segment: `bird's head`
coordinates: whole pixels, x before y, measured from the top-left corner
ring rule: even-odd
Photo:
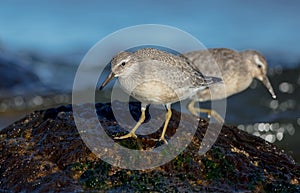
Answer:
[[[262,82],[269,91],[273,98],[275,99],[276,97],[275,93],[273,89],[267,76],[267,63],[264,57],[258,52],[254,50],[248,50],[241,52],[244,61],[248,67],[251,74],[254,78],[256,78]]]
[[[121,52],[116,55],[115,55],[111,61],[111,71],[107,78],[105,80],[100,87],[99,90],[102,90],[113,78],[122,76],[126,76],[130,74],[131,68],[130,69],[131,64],[130,62],[132,53],[128,52]]]

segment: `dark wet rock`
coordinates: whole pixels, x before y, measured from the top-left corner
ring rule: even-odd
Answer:
[[[212,149],[202,156],[198,154],[201,140],[207,128],[208,121],[200,119],[197,131],[188,147],[178,156],[167,164],[152,169],[142,170],[128,170],[113,166],[101,160],[92,153],[82,140],[75,125],[71,106],[62,106],[58,108],[34,112],[21,120],[0,131],[0,148],[1,152],[0,159],[0,191],[25,192],[78,192],[98,190],[108,192],[139,192],[143,191],[166,192],[290,192],[300,192],[300,166],[288,155],[282,150],[260,138],[248,134],[238,129],[234,126],[223,126],[222,131]],[[109,135],[113,137],[124,131],[116,122],[109,104],[96,104],[96,110],[100,121]],[[119,144],[133,148],[140,148],[149,149],[157,144],[150,138],[142,136],[139,138],[122,140]],[[173,115],[168,128],[167,138],[171,138],[175,132],[181,114],[173,110]],[[84,116],[88,117],[92,114],[87,109],[92,105],[82,105]],[[131,103],[130,109],[135,112],[139,110],[139,104]],[[161,131],[151,134],[153,138],[157,138]],[[137,112],[131,114],[138,116]],[[189,128],[179,128],[184,130]]]

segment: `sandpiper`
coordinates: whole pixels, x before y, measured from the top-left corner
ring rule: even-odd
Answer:
[[[167,143],[164,136],[170,119],[172,114],[171,108],[171,104],[190,97],[211,85],[222,81],[221,79],[209,76],[205,76],[189,62],[187,58],[156,49],[152,48],[145,48],[132,52],[120,52],[111,60],[111,72],[101,86],[100,90],[111,80],[117,76],[122,89],[127,93],[141,102],[141,115],[139,120],[130,132],[124,136],[116,137],[114,139],[123,139],[131,137],[137,138],[135,132],[145,119],[145,110],[149,104],[164,104],[167,110],[166,117],[162,133],[159,140]]]
[[[264,57],[258,51],[252,50],[247,50],[239,52],[230,49],[224,48],[213,48],[213,49],[194,51],[183,54],[186,57],[193,63],[195,67],[199,70],[206,76],[214,76],[218,77],[218,72],[220,72],[223,80],[224,85],[218,84],[211,85],[209,89],[205,89],[198,92],[193,99],[188,105],[188,109],[192,114],[196,115],[200,112],[208,113],[209,115],[213,115],[220,122],[225,122],[216,112],[206,109],[200,109],[195,107],[195,102],[202,102],[212,100],[216,100],[229,97],[230,96],[238,93],[248,88],[255,77],[263,83],[270,93],[275,100],[276,96],[267,76],[267,63]],[[211,62],[216,62],[220,70],[215,69],[215,65],[211,65]],[[223,86],[225,86],[225,96],[222,88]],[[210,94],[212,91],[213,95]]]

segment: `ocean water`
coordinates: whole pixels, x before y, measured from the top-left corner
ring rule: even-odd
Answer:
[[[222,1],[197,1],[179,2],[167,0],[162,2],[156,1],[110,1],[106,2],[93,0],[89,1],[77,0],[72,1],[64,0],[60,1],[56,0],[30,0],[26,1],[18,0],[13,1],[3,0],[0,4],[0,49],[1,57],[24,62],[26,67],[40,78],[44,85],[49,86],[49,90],[45,89],[39,90],[36,95],[23,99],[21,96],[36,92],[38,86],[32,83],[25,84],[26,89],[18,94],[7,89],[5,98],[1,96],[0,107],[1,115],[0,124],[2,128],[35,109],[47,108],[46,102],[63,104],[71,102],[69,95],[72,90],[73,81],[77,68],[87,51],[97,42],[117,30],[134,25],[145,24],[160,24],[173,26],[188,32],[199,40],[208,48],[217,47],[225,47],[238,50],[249,49],[257,49],[268,59],[270,80],[278,96],[278,100],[272,100],[268,92],[258,81],[254,81],[250,88],[238,95],[230,97],[227,101],[227,123],[238,125],[240,129],[262,137],[283,147],[300,162],[299,142],[300,132],[300,43],[300,22],[299,1],[253,1],[249,2],[236,0]],[[10,102],[16,107],[9,109]],[[106,94],[103,100],[109,100]],[[97,68],[92,72],[97,74]]]

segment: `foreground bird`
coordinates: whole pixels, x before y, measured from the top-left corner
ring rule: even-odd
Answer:
[[[209,115],[213,115],[220,123],[225,121],[215,112],[211,110],[205,109],[200,109],[195,107],[195,102],[203,102],[205,101],[222,99],[241,92],[249,87],[254,78],[260,80],[268,90],[275,100],[276,96],[267,76],[267,63],[264,57],[258,52],[254,50],[247,50],[239,52],[230,49],[224,48],[215,48],[206,50],[194,51],[183,54],[184,56],[192,62],[194,66],[207,76],[215,76],[217,77],[221,75],[224,84],[215,84],[206,89],[200,91],[194,96],[192,101],[189,103],[188,108],[192,114],[196,115],[200,112],[208,113]],[[212,65],[212,62],[215,62],[220,69],[215,69],[216,65]],[[224,85],[225,87],[225,94],[224,91]]]
[[[166,118],[161,136],[159,140],[167,143],[164,136],[170,119],[172,114],[171,109],[171,104],[190,97],[211,85],[221,81],[221,78],[207,77],[203,76],[201,72],[192,65],[190,63],[185,57],[174,55],[170,53],[152,48],[144,48],[132,53],[130,52],[120,52],[111,60],[111,72],[101,86],[100,91],[111,80],[117,76],[122,89],[126,92],[131,95],[142,103],[141,108],[142,113],[139,120],[131,131],[126,135],[119,137],[115,137],[115,139],[123,139],[131,137],[136,138],[135,132],[145,119],[145,110],[149,104],[162,104],[166,106],[167,111]]]

